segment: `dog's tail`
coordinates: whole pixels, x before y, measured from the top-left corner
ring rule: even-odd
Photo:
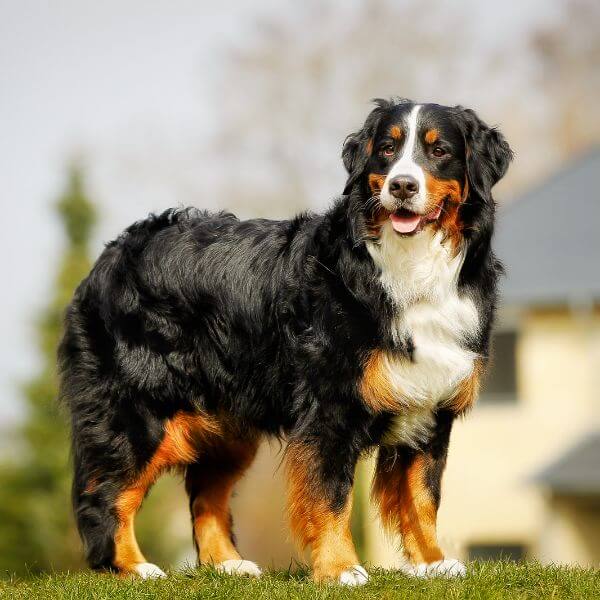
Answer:
[[[106,569],[111,567],[115,551],[114,539],[116,528],[116,517],[114,510],[115,486],[108,483],[106,474],[110,467],[106,455],[106,446],[101,446],[106,437],[105,411],[107,404],[100,401],[103,393],[101,386],[95,385],[90,365],[94,365],[94,357],[87,334],[88,323],[84,317],[77,294],[65,312],[63,335],[57,351],[59,383],[59,401],[69,414],[71,429],[71,458],[73,462],[72,501],[76,525],[83,543],[88,564],[94,569]]]
[[[70,413],[71,429],[71,455],[73,463],[72,500],[76,525],[84,546],[86,559],[91,568],[98,570],[112,568],[115,552],[115,533],[118,525],[114,507],[118,489],[114,460],[108,451],[110,447],[105,410],[108,403],[99,402],[103,390],[94,386],[83,366],[81,346],[84,342],[78,332],[82,329],[76,303],[72,303],[68,310],[63,338],[58,350],[58,360],[60,383],[59,397],[61,402]]]
[[[84,546],[86,560],[91,568],[97,570],[112,569],[115,553],[115,535],[117,527],[117,521],[114,509],[114,505],[116,494],[116,487],[104,479],[101,474],[89,470],[79,448],[73,443],[74,476],[72,490],[72,501],[77,528]]]

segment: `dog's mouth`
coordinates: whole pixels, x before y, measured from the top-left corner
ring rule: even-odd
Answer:
[[[442,202],[438,206],[428,213],[423,215],[404,209],[400,209],[390,213],[389,217],[393,228],[397,233],[404,235],[411,235],[417,233],[427,224],[437,220],[442,212]]]

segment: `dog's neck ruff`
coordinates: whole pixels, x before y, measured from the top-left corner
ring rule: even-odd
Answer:
[[[380,281],[396,308],[396,313],[391,325],[393,338],[399,342],[410,341],[414,351],[411,359],[392,352],[384,353],[385,376],[398,401],[399,411],[384,441],[391,444],[403,443],[416,447],[427,439],[434,423],[434,412],[437,406],[451,399],[460,382],[471,375],[476,354],[466,347],[466,341],[477,334],[479,327],[479,316],[473,299],[458,291],[458,278],[464,259],[464,251],[455,252],[444,240],[443,232],[427,229],[412,237],[399,236],[386,222],[377,241],[367,243],[368,252],[380,270]]]
[[[441,303],[457,291],[458,276],[464,260],[464,252],[455,253],[450,246],[444,242],[443,232],[426,230],[414,236],[404,237],[397,234],[388,222],[381,227],[378,242],[368,242],[367,247],[372,259],[381,271],[380,282],[400,312],[419,302]]]

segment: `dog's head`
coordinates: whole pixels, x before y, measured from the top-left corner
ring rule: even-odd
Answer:
[[[500,132],[488,126],[471,110],[460,107],[448,107],[435,104],[416,104],[407,100],[395,101],[377,100],[375,109],[369,114],[362,129],[348,137],[344,144],[342,157],[349,174],[344,194],[359,191],[369,236],[376,237],[383,226],[391,227],[400,236],[412,236],[429,227],[444,229],[447,234],[458,239],[479,220],[493,220],[494,204],[490,190],[505,173],[512,157],[512,151]]]

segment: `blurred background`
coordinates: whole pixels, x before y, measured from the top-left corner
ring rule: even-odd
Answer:
[[[600,170],[600,4],[595,0],[507,0],[497,3],[457,0],[451,3],[389,0],[329,0],[317,1],[233,0],[226,3],[176,0],[64,1],[0,0],[0,194],[3,218],[0,241],[0,456],[0,573],[82,568],[81,549],[71,518],[66,417],[57,409],[54,355],[62,313],[71,293],[103,246],[131,222],[166,207],[184,205],[234,210],[241,216],[287,217],[302,209],[323,210],[343,188],[345,176],[339,157],[343,138],[362,124],[373,97],[401,96],[475,108],[485,121],[500,127],[516,152],[515,162],[495,193],[501,207],[496,246],[507,267],[493,369],[476,410],[454,430],[440,516],[441,543],[449,554],[469,559],[508,558],[599,565],[600,549],[600,200],[596,181]],[[286,567],[299,560],[285,528],[280,446],[266,444],[235,500],[234,517],[242,553],[265,566]],[[139,516],[141,545],[149,559],[168,567],[194,561],[187,505],[179,477],[157,485]],[[397,540],[386,540],[368,503],[370,460],[360,464],[353,526],[362,558],[371,565],[398,564]]]

